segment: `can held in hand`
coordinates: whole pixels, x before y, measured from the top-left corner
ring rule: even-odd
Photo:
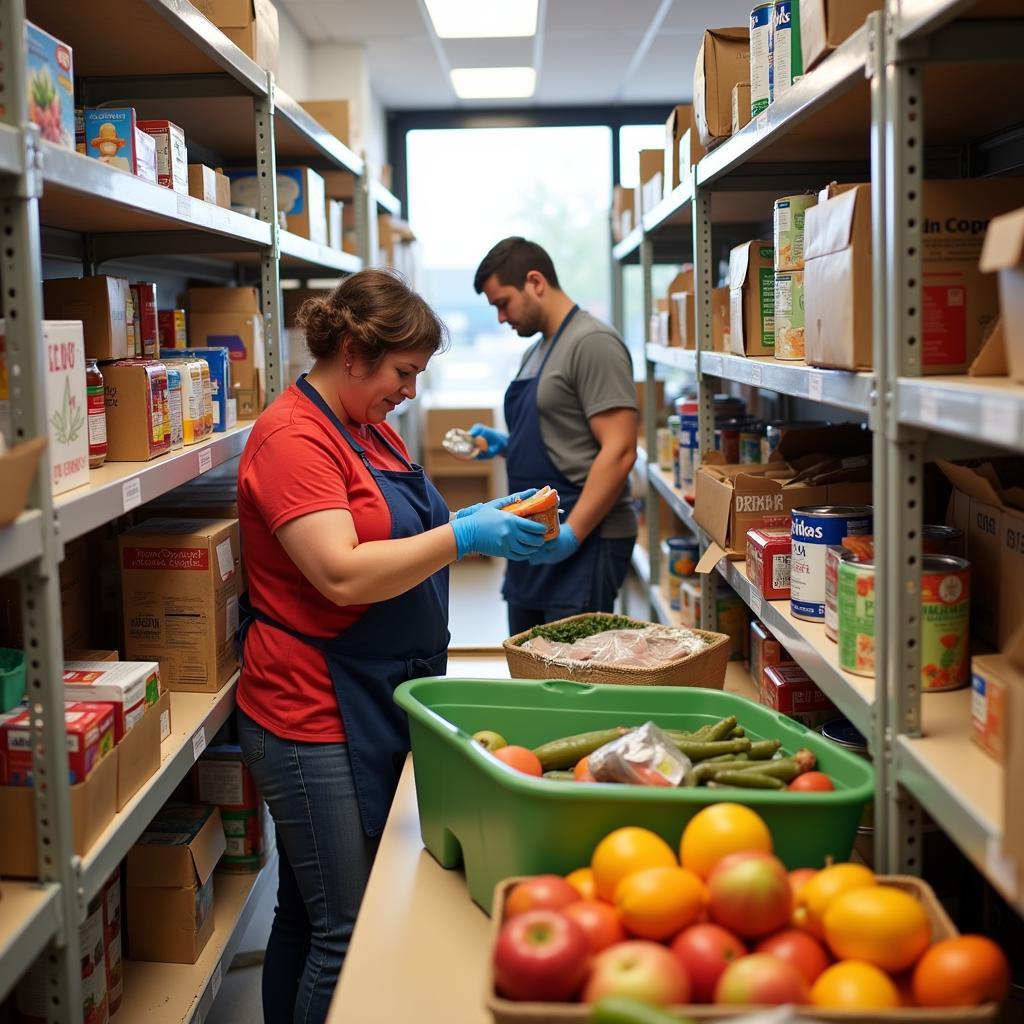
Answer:
[[[922,559],[921,582],[921,683],[923,691],[939,691],[963,688],[970,683],[969,631],[970,601],[970,563],[965,559],[951,556],[927,555]]]
[[[805,349],[804,275],[802,271],[776,271],[775,276],[775,357],[784,360],[804,360]]]
[[[791,612],[796,617],[813,621],[823,621],[825,616],[825,557],[828,546],[840,544],[847,535],[871,534],[872,530],[872,508],[868,506],[805,506],[791,510],[792,555],[791,560]]]
[[[772,27],[770,35],[769,84],[770,103],[780,99],[803,74],[802,48],[799,15],[799,0],[775,0]]]
[[[813,195],[795,195],[781,198],[775,201],[773,214],[775,251],[775,271],[802,271],[804,267],[804,239],[806,211],[817,204],[817,197]]]
[[[774,12],[774,0],[768,0],[754,6],[750,16],[750,78],[751,118],[755,117],[769,106],[769,39]]]

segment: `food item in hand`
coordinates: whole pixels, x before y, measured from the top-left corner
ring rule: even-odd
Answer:
[[[717,983],[714,999],[715,1004],[740,1005],[762,1005],[807,1004],[809,997],[809,989],[804,977],[793,965],[768,954],[756,953],[742,957],[728,966]]]
[[[893,981],[878,967],[862,961],[848,960],[831,966],[820,975],[811,988],[810,1001],[812,1005],[822,1008],[855,1010],[870,1009],[894,1009],[901,1005],[899,992]]]
[[[680,864],[706,880],[717,862],[729,854],[752,851],[773,852],[771,835],[766,824],[756,812],[740,804],[723,802],[705,808],[692,818],[683,832],[680,845]]]
[[[546,527],[544,541],[554,540],[559,534],[559,497],[557,491],[548,486],[544,486],[529,498],[504,506],[503,511],[540,523]]]
[[[541,764],[533,752],[524,747],[512,745],[507,745],[493,752],[494,757],[505,764],[525,774],[540,777],[544,773]]]
[[[506,998],[525,1001],[563,1001],[574,997],[586,980],[591,960],[590,947],[582,930],[576,923],[557,911],[537,910],[516,916],[502,927],[493,954],[494,975],[497,989]]]
[[[654,940],[666,940],[696,921],[703,908],[704,886],[699,877],[683,868],[663,866],[649,868],[629,874],[618,883],[614,895],[614,901],[623,925],[635,937]]]
[[[488,448],[488,441],[482,436],[475,436],[460,428],[450,428],[442,439],[442,447],[450,454],[457,458],[464,460],[472,460]]]
[[[831,865],[817,872],[803,887],[796,898],[793,914],[794,924],[819,939],[825,939],[822,919],[830,902],[842,893],[861,887],[875,886],[877,882],[874,873],[864,865],[852,863],[840,863]]]
[[[594,958],[590,976],[583,991],[583,1002],[591,1003],[612,995],[634,998],[653,1005],[664,1006],[688,1002],[690,995],[689,979],[682,965],[666,947],[654,942],[635,940],[616,944],[604,950]]]
[[[766,936],[786,926],[790,919],[792,899],[788,876],[783,864],[771,854],[756,850],[731,854],[717,862],[707,879],[708,907],[711,919],[743,938],[752,939]]]
[[[505,917],[510,918],[529,911],[543,909],[561,910],[570,904],[578,901],[579,896],[575,888],[559,875],[547,874],[529,878],[515,885],[507,897],[505,905]]]
[[[506,740],[499,733],[488,730],[484,730],[473,734],[473,740],[480,744],[485,749],[494,752],[508,745]]]
[[[940,941],[926,950],[914,969],[912,982],[914,1002],[921,1007],[964,1007],[981,1005],[986,1002],[1003,1000],[1009,991],[1010,981],[1010,969],[1006,956],[994,942],[982,935],[964,935]]]
[[[755,947],[755,952],[770,954],[790,963],[802,972],[809,985],[813,984],[830,963],[830,958],[820,943],[807,933],[797,929],[789,928],[764,939]]]
[[[910,893],[885,885],[876,885],[852,890],[838,896],[827,904],[822,921],[826,940],[833,953],[840,959],[863,960],[893,974],[911,967],[931,943],[931,930],[927,915],[920,903]]]
[[[670,947],[686,968],[691,980],[692,990],[691,997],[695,1002],[704,1003],[712,1001],[718,980],[730,963],[746,955],[748,950],[741,940],[722,926],[712,923],[700,923],[692,925],[677,936]]]
[[[593,853],[591,865],[594,876],[597,898],[612,902],[619,882],[633,872],[652,867],[677,867],[676,857],[668,843],[658,835],[644,828],[627,826],[613,831],[600,842]]]
[[[594,899],[584,899],[573,902],[563,908],[562,912],[580,926],[587,938],[593,952],[597,953],[608,947],[627,939],[627,935],[616,909],[608,903]]]
[[[790,782],[787,788],[792,791],[817,792],[830,792],[835,790],[835,786],[826,774],[819,772],[808,772],[798,776]]]

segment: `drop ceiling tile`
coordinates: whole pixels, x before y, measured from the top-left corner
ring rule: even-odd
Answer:
[[[740,26],[748,24],[750,12],[753,6],[753,0],[715,0],[713,5],[693,0],[675,0],[661,27],[662,31],[667,33],[688,32],[702,33],[708,26]]]
[[[646,31],[659,6],[659,0],[561,0],[547,0],[544,33],[574,33],[587,29],[606,32],[642,33]]]
[[[693,71],[702,38],[695,35],[660,35],[652,43],[647,53],[623,88],[621,98],[624,102],[646,102],[666,100],[681,103],[688,102],[692,96]]]
[[[419,108],[454,105],[455,96],[450,83],[440,66],[430,43],[404,40],[372,40],[366,45],[372,88],[385,107],[393,109]]]
[[[428,38],[428,30],[416,0],[343,0],[288,0],[289,10],[308,8],[313,10],[328,38],[333,41],[368,41],[381,38]]]
[[[319,17],[318,6],[308,0],[284,0],[283,5],[285,10],[300,30],[307,40],[323,39],[325,35],[325,31]]]
[[[450,68],[484,67],[510,67],[533,66],[533,57],[534,39],[529,38],[494,39],[479,39],[467,40],[461,39],[441,40]]]

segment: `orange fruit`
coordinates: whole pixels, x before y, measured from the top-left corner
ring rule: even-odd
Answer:
[[[582,900],[592,900],[596,898],[596,890],[593,872],[590,867],[582,867],[571,872],[565,876],[567,882],[577,890]]]
[[[492,752],[492,756],[519,772],[540,778],[543,774],[543,769],[539,760],[531,750],[520,746],[508,745]]]
[[[696,920],[702,908],[705,892],[703,883],[697,875],[683,868],[666,866],[648,868],[628,875],[620,881],[615,890],[614,899],[622,924],[633,936],[653,940],[663,940],[673,936]]]
[[[884,1009],[900,1007],[900,996],[895,984],[884,972],[874,965],[856,960],[848,960],[833,965],[822,972],[811,987],[810,996],[810,1005],[821,1008],[846,1009]]]
[[[677,867],[678,863],[670,846],[659,836],[644,828],[628,826],[614,831],[604,838],[595,849],[591,862],[597,898],[613,902],[616,887],[621,880],[633,872],[652,867]]]
[[[583,757],[575,766],[574,771],[574,777],[577,782],[591,783],[596,781],[593,775],[590,771],[587,757]]]
[[[820,939],[824,938],[822,919],[829,902],[841,894],[854,889],[877,885],[874,873],[865,866],[852,863],[840,863],[824,868],[803,884],[796,894],[793,916],[793,924]]]
[[[862,960],[893,973],[906,969],[916,962],[931,943],[931,929],[927,915],[921,904],[910,893],[888,886],[876,885],[847,891],[831,900],[825,910],[822,923],[828,944],[837,958]]]
[[[717,862],[727,855],[738,852],[757,851],[771,854],[773,850],[771,834],[762,818],[748,807],[734,803],[723,802],[706,807],[695,815],[686,826],[680,841],[680,861],[683,867],[706,879]]]
[[[963,1007],[976,1006],[989,1001],[1001,1001],[1008,993],[1010,982],[1010,969],[1006,956],[994,942],[981,935],[964,935],[938,942],[927,950],[918,962],[913,973],[912,988],[916,1004],[923,1007]]]

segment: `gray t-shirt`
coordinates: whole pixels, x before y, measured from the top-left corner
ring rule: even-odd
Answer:
[[[538,399],[541,433],[549,456],[556,467],[569,480],[582,487],[600,447],[590,428],[589,418],[599,413],[618,408],[637,409],[637,399],[630,356],[619,335],[610,327],[581,309],[567,325],[547,363],[538,384]],[[601,525],[600,536],[607,538],[629,538],[637,535],[637,522],[627,483],[618,500]],[[546,336],[526,351],[517,379],[535,378],[552,342]]]

